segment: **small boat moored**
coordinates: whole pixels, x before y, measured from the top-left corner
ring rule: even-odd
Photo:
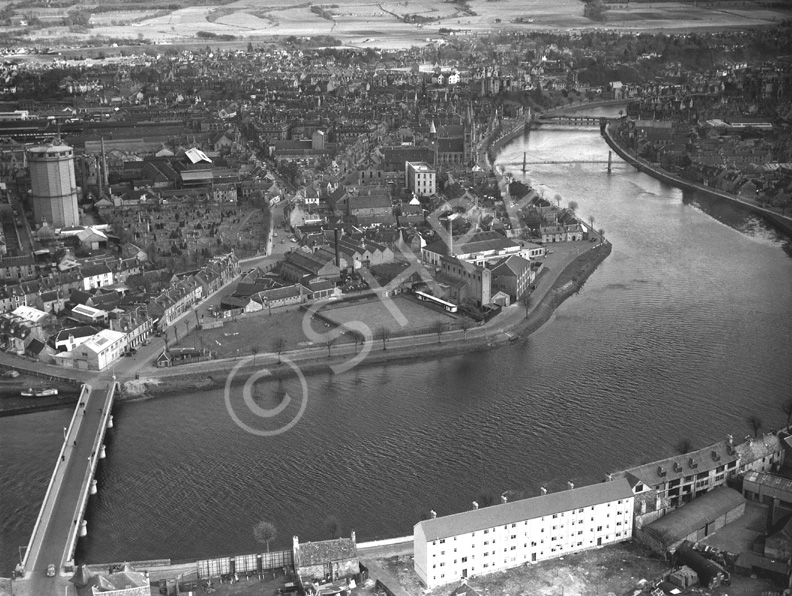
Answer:
[[[26,397],[42,397],[58,395],[58,389],[45,387],[40,388],[26,388],[21,391],[21,396]]]

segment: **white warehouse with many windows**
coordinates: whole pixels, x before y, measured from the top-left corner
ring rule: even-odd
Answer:
[[[634,499],[629,484],[623,479],[512,502],[422,521],[414,526],[414,566],[416,572],[428,589],[472,576],[487,574],[584,550],[631,539]]]

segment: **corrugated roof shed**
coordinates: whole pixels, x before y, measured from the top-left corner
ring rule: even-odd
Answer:
[[[745,498],[738,492],[725,486],[721,486],[700,497],[645,527],[643,531],[655,538],[667,547],[684,539],[689,535],[737,507],[745,503]]]

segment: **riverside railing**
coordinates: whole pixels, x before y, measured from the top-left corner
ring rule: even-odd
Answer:
[[[39,535],[40,531],[48,526],[54,507],[54,501],[60,489],[67,464],[67,449],[74,439],[84,418],[77,415],[85,405],[87,397],[91,390],[90,385],[83,385],[78,403],[75,409],[67,431],[64,436],[64,440],[40,510],[24,557],[17,569],[17,575],[25,575],[30,568],[35,567],[43,537]]]

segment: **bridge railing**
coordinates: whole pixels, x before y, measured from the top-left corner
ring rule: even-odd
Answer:
[[[81,493],[73,516],[74,523],[71,524],[63,556],[61,560],[61,568],[67,567],[71,564],[73,555],[90,492],[90,487],[100,456],[100,451],[105,436],[108,420],[111,415],[112,405],[117,384],[113,382],[108,389],[103,402],[100,424],[93,442],[92,451],[81,486]]]
[[[35,566],[43,538],[39,533],[47,529],[54,507],[54,501],[60,489],[65,471],[68,446],[78,431],[83,418],[78,415],[87,400],[86,395],[90,393],[91,389],[90,385],[83,385],[78,402],[73,414],[60,451],[40,510],[24,557],[20,565],[17,569],[17,574],[22,575]]]

